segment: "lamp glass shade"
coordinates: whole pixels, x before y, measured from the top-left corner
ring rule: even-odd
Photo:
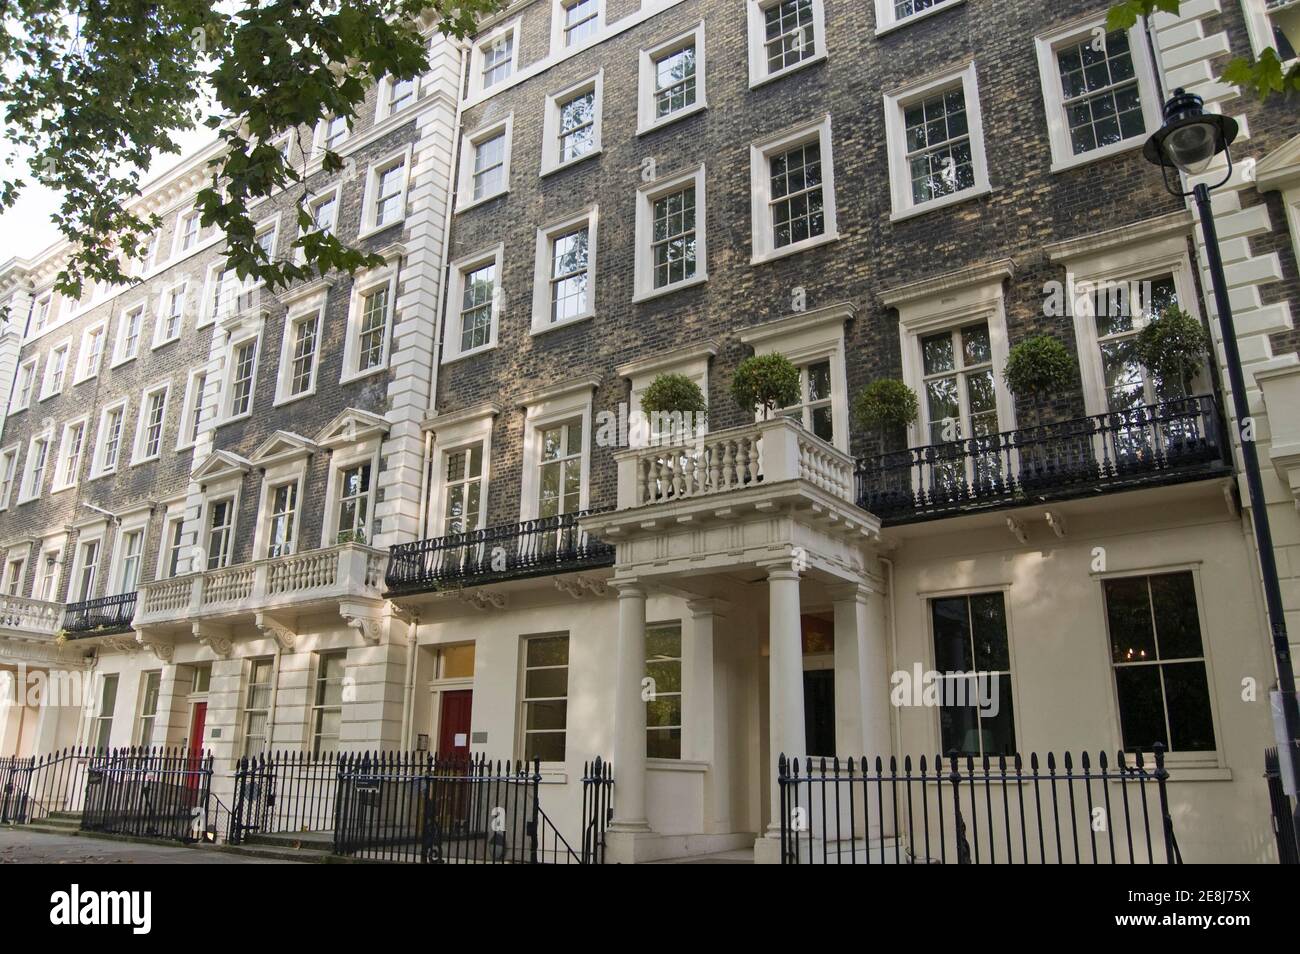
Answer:
[[[1166,157],[1180,170],[1189,175],[1198,175],[1206,171],[1212,163],[1219,150],[1219,131],[1212,122],[1192,122],[1171,130],[1164,140],[1163,147]]]

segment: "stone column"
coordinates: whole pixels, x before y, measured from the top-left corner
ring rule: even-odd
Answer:
[[[646,646],[646,590],[639,582],[614,583],[619,595],[619,626],[614,708],[615,737],[613,759],[615,782],[615,815],[610,827],[608,849],[610,860],[617,863],[630,863],[636,861],[636,836],[650,834],[646,810],[646,705],[642,695],[642,680],[645,674]]]
[[[769,696],[770,800],[771,808],[767,839],[778,839],[780,832],[780,791],[776,781],[779,757],[783,754],[790,758],[806,755],[806,742],[800,606],[800,575],[787,561],[768,567],[769,603]]]
[[[873,591],[865,585],[851,584],[831,590],[834,611],[836,728],[837,754],[846,757],[888,758],[890,750],[887,656],[887,640],[879,605],[871,602]]]

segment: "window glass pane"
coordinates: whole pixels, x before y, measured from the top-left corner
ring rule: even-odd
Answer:
[[[1118,663],[1153,660],[1157,659],[1146,577],[1134,577],[1104,580],[1104,589],[1113,660]]]
[[[531,639],[527,643],[527,665],[532,666],[544,666],[567,665],[568,661],[568,636],[557,636]]]
[[[974,667],[970,635],[967,601],[965,597],[931,600],[935,647],[936,669],[945,672],[970,672]]]
[[[922,338],[921,344],[923,357],[924,371],[927,375],[941,372],[955,370],[952,335],[945,332]]]
[[[1124,748],[1131,750],[1149,750],[1156,741],[1168,745],[1164,720],[1163,701],[1160,677],[1160,666],[1124,666],[1117,667],[1115,671]]]
[[[1212,751],[1216,748],[1205,667],[1201,662],[1162,665],[1166,703],[1168,707],[1169,724],[1172,734],[1171,749],[1175,751]]]
[[[1185,572],[1152,576],[1150,582],[1157,632],[1158,651],[1161,659],[1195,658],[1203,655],[1199,618],[1192,574]]]
[[[1005,671],[1010,669],[1010,659],[1002,593],[973,594],[969,599],[974,649],[974,669],[981,671]]]

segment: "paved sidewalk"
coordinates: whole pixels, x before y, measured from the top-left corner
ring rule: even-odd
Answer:
[[[272,864],[276,861],[248,857],[211,849],[134,843],[96,837],[54,834],[6,828],[0,828],[0,865],[9,864]]]

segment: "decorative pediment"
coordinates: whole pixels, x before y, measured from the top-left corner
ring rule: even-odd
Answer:
[[[254,451],[251,457],[251,463],[257,466],[266,467],[307,457],[319,450],[319,445],[307,438],[284,430],[277,430]]]
[[[331,421],[317,436],[316,442],[319,446],[327,448],[336,448],[354,444],[372,437],[386,435],[389,429],[389,425],[386,419],[380,415],[354,408],[347,408]]]
[[[1255,181],[1257,189],[1262,192],[1300,186],[1300,134],[1292,138],[1257,163],[1255,167]]]
[[[254,465],[249,460],[237,454],[224,450],[217,450],[207,456],[191,475],[193,479],[202,483],[214,481],[224,478],[240,476],[247,473]]]

